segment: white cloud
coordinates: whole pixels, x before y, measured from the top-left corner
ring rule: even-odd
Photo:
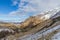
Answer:
[[[45,10],[51,8],[49,9],[57,7],[60,5],[60,1],[58,0],[44,0],[46,1],[42,0],[21,0],[21,2],[19,3],[22,3],[18,5],[21,5],[18,7],[23,7],[24,10],[24,7],[26,8],[27,9],[29,7],[33,8],[37,11]],[[25,1],[28,2],[28,6],[27,4],[26,7],[24,6],[23,5],[25,4],[23,4]],[[27,10],[32,11],[30,9]]]
[[[12,0],[12,5],[15,6],[18,4],[18,0]]]
[[[43,11],[52,9],[58,7],[60,7],[60,0],[20,0],[19,5],[18,3],[18,8],[15,12],[14,10],[14,13],[10,12],[12,13],[10,14],[17,14],[15,15],[20,14],[26,15],[25,14],[30,12],[34,12],[35,14],[38,13],[42,12]],[[13,1],[13,2],[16,6],[17,2],[17,1]],[[16,3],[15,4],[15,2],[16,2]],[[37,13],[35,13],[35,12],[36,12]]]
[[[21,17],[26,17],[26,18],[30,15],[32,15],[30,14],[35,15],[41,12],[52,9],[59,7],[60,7],[60,0],[14,0],[13,3],[14,7],[16,5],[18,5],[18,9],[15,11],[10,12],[9,15],[16,16],[20,16],[21,19],[23,19]],[[29,15],[28,15],[28,14],[29,14]]]

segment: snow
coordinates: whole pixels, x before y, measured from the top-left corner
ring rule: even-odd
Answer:
[[[7,28],[0,28],[0,32],[5,31],[6,31],[14,33],[15,32],[11,29]]]
[[[60,25],[54,27],[53,28],[47,29],[45,29],[36,33],[37,34],[31,34],[23,36],[18,39],[22,40],[36,40],[42,37],[43,36],[45,36],[50,33],[58,29],[60,29]],[[52,18],[53,16],[56,17],[54,15],[58,14],[60,14],[60,13],[58,13],[60,10],[60,8],[56,8],[56,9],[51,10],[44,13],[43,12],[43,16],[40,18],[46,20]],[[54,36],[53,38],[52,36],[52,40],[60,40],[60,32],[55,35]],[[60,15],[59,15],[59,16],[60,16]]]
[[[40,18],[46,20],[51,18],[55,15],[60,11],[60,8],[56,8],[57,9],[49,10],[49,11],[45,12],[42,14],[43,16]],[[60,14],[60,13],[59,14]],[[59,16],[60,16],[60,15]]]
[[[46,31],[46,30],[42,30],[42,31],[38,32],[36,34],[34,34],[33,35],[32,34],[31,35],[29,34],[29,35],[25,35],[25,36],[19,38],[20,40],[36,40],[39,39],[41,37],[47,35],[48,33],[50,33],[58,29],[60,29],[60,25],[56,26],[54,28],[49,29]],[[60,39],[60,38],[57,38],[57,39]],[[56,39],[54,38],[54,39]],[[54,36],[55,37],[55,36]],[[60,36],[59,36],[60,37]]]
[[[60,32],[59,32],[53,36],[52,39],[53,40],[60,40]]]

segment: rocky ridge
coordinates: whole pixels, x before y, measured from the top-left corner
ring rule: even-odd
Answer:
[[[3,35],[4,37],[1,36],[1,38],[0,38],[1,40],[44,40],[45,39],[45,40],[54,40],[52,38],[55,34],[59,32],[60,33],[59,29],[60,29],[60,9],[54,9],[54,10],[50,10],[50,11],[44,12],[44,14],[42,14],[42,16],[37,15],[37,16],[32,16],[25,20],[25,21],[20,24],[19,26],[8,26],[4,28],[3,26],[4,30],[0,32],[2,36]],[[10,35],[6,36],[5,32],[7,32]],[[5,34],[4,36],[1,32],[3,32]],[[5,28],[9,28],[9,29],[5,29]],[[6,30],[6,31],[4,31],[4,30]],[[48,36],[48,39],[47,39]],[[2,28],[0,27],[0,28]],[[10,32],[11,31],[11,33]],[[55,33],[55,32],[57,32]],[[13,33],[15,33],[13,34]],[[13,27],[13,28],[12,27]],[[2,30],[2,29],[1,29]],[[3,31],[4,31],[4,32]],[[12,34],[11,34],[12,33]],[[51,35],[51,36],[50,36]]]

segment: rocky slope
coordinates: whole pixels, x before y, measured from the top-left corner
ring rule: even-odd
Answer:
[[[51,11],[43,12],[44,14],[41,14],[36,16],[32,16],[24,21],[24,22],[21,23],[20,25],[17,26],[14,25],[14,26],[12,26],[9,24],[10,26],[6,26],[5,28],[4,26],[0,27],[0,35],[2,35],[2,36],[0,36],[0,40],[54,40],[56,38],[56,36],[58,36],[58,38],[57,39],[59,39],[59,36],[58,35],[60,35],[60,10],[59,9],[50,10]],[[6,25],[5,23],[4,25]],[[2,28],[3,27],[3,28]],[[4,34],[4,35],[3,34]],[[7,34],[8,34],[8,35]],[[6,35],[7,35],[7,36]]]

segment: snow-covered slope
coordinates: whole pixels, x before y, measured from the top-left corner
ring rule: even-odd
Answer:
[[[57,30],[58,32],[56,32],[56,34],[53,34],[52,36],[49,37],[49,40],[59,40],[60,38],[59,38],[60,36],[57,35],[60,35],[60,24],[56,26],[56,25],[53,28],[43,29],[42,31],[37,32],[36,34],[34,34],[33,35],[32,34],[31,35],[29,34],[29,35],[25,35],[25,36],[19,38],[19,40],[38,40],[38,39],[40,40],[42,38],[42,40],[47,40],[47,38],[46,37],[50,35],[50,33],[54,33],[54,31],[56,31]],[[40,17],[40,19],[46,20],[51,18],[53,19],[57,17],[60,16],[60,9],[58,8],[51,10],[50,11],[44,12],[43,16]],[[39,17],[38,15],[37,15]],[[57,38],[57,37],[59,37]],[[40,39],[39,39],[40,38]]]
[[[30,30],[24,32],[24,31],[21,33],[21,35],[23,35],[23,36],[16,37],[16,35],[13,35],[13,36],[12,35],[5,38],[3,40],[5,39],[5,40],[11,40],[12,38],[13,40],[60,40],[60,38],[59,38],[60,36],[59,35],[60,35],[60,20],[58,21],[56,20],[56,22],[53,19],[59,16],[60,16],[60,9],[59,8],[56,8],[57,9],[49,10],[49,11],[43,12],[43,14],[41,14],[41,15],[40,14],[33,17],[31,17],[24,22],[22,23],[22,27],[24,27],[25,26],[26,28]],[[2,28],[2,29],[0,29],[0,31],[13,31],[8,29],[4,29]],[[36,25],[33,25],[32,23],[35,23]],[[20,35],[20,33],[17,33],[18,35]],[[26,24],[23,26],[23,24]],[[24,33],[27,33],[27,34],[24,34]],[[46,23],[47,25],[45,25]],[[31,29],[29,29],[31,27]],[[33,31],[31,32],[31,30]],[[50,19],[48,20],[48,19]],[[45,20],[43,21],[43,20]],[[48,24],[50,24],[48,25]],[[38,29],[40,29],[38,30]],[[39,15],[40,15],[40,16]],[[60,18],[60,17],[59,18]],[[41,19],[42,19],[42,20]],[[50,20],[50,21],[49,21]],[[42,22],[41,21],[42,21]],[[48,21],[48,22],[47,22]],[[28,26],[27,25],[28,25]],[[25,29],[24,29],[25,30]],[[37,31],[36,30],[37,30]],[[23,35],[24,34],[24,35]],[[58,37],[58,38],[57,38]]]
[[[60,8],[55,8],[55,9],[44,12],[42,13],[44,14],[40,14],[44,16],[41,16],[41,19],[48,20],[46,19],[54,18],[58,16],[60,16]],[[38,15],[37,14],[37,16],[38,16]]]
[[[27,39],[32,40],[36,40],[40,38],[44,38],[41,40],[44,40],[47,34],[48,36],[50,32],[51,33],[54,31],[59,30],[60,31],[59,29],[60,29],[60,25],[59,25],[57,26],[56,26],[47,30],[43,30],[36,33],[37,34],[30,35],[26,35],[22,37],[19,38],[19,40],[29,40]],[[57,36],[60,35],[60,33],[60,32],[58,32],[55,34],[57,35],[52,36],[51,40],[52,39],[53,40],[53,37],[55,39],[56,38],[57,38],[57,39],[56,40],[60,39],[60,37],[59,39],[60,36],[58,37],[58,39],[56,36]],[[59,34],[58,34],[58,33],[59,33]]]

